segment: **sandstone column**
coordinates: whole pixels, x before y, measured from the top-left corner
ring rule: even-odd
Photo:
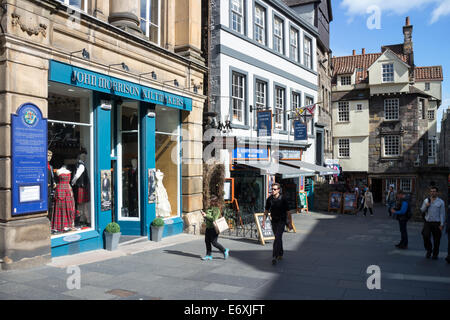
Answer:
[[[110,0],[110,11],[108,21],[113,25],[119,28],[135,35],[142,35],[142,31],[139,27],[139,11],[140,7],[139,0]]]

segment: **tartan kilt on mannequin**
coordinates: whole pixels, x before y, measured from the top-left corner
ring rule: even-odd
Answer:
[[[72,189],[69,183],[70,179],[70,175],[61,175],[60,178],[60,182],[57,186],[55,191],[53,212],[52,221],[52,229],[60,231],[64,231],[64,228],[71,228],[74,226],[75,208],[75,203]],[[68,176],[68,180],[66,177],[64,176]]]
[[[80,204],[86,203],[90,201],[90,197],[89,188],[85,187],[78,187],[77,190],[77,203]]]

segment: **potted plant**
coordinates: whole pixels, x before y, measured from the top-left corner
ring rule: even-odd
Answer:
[[[164,227],[164,221],[162,218],[158,217],[156,218],[155,218],[151,224],[151,240],[156,242],[161,241],[163,233]]]
[[[121,237],[120,226],[115,222],[111,222],[106,226],[105,231],[105,244],[106,250],[112,251],[117,249],[119,243],[120,235]]]

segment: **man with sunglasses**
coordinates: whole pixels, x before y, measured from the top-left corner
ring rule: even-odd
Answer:
[[[270,212],[271,222],[273,231],[275,238],[273,245],[272,263],[274,266],[277,262],[277,260],[281,260],[283,256],[283,249],[282,236],[285,229],[286,224],[291,222],[291,214],[289,211],[289,204],[287,198],[281,194],[281,189],[280,184],[274,183],[272,186],[272,194],[267,198],[266,202],[262,225],[263,230],[265,227],[265,222],[267,218],[269,212]]]

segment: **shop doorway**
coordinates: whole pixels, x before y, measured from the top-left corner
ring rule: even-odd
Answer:
[[[382,179],[373,179],[372,177],[371,182],[371,189],[373,196],[374,202],[377,203],[382,202],[383,191],[382,188]]]
[[[113,177],[114,181],[113,212],[115,219],[120,226],[122,234],[127,235],[141,235],[141,210],[140,206],[141,188],[141,175],[139,171],[141,159],[140,140],[140,121],[139,102],[126,100],[121,103],[117,103],[114,109],[113,124],[111,127],[112,133],[111,133],[115,159],[113,168],[114,172]]]

